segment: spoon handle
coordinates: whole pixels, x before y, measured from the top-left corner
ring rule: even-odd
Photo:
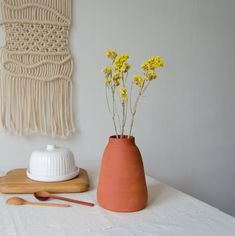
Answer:
[[[69,207],[71,206],[67,204],[63,204],[49,203],[44,203],[30,202],[25,202],[25,205],[29,205],[40,206],[45,206],[60,207]]]
[[[72,199],[59,196],[55,195],[50,195],[50,198],[57,199],[57,200],[61,200],[65,201],[79,204],[88,206],[92,207],[96,204],[92,203],[83,201]]]

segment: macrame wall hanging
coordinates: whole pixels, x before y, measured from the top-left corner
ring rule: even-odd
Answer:
[[[5,31],[5,45],[0,48],[0,128],[21,135],[27,135],[35,133],[44,135],[65,137],[71,134],[74,129],[72,111],[72,80],[73,64],[68,45],[68,39],[71,20],[71,0],[0,0],[0,23],[3,27]]]

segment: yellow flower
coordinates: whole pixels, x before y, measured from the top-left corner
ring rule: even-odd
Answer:
[[[122,79],[122,73],[118,71],[117,71],[113,74],[112,78],[115,79]]]
[[[119,86],[120,84],[120,82],[122,78],[122,74],[118,71],[114,73],[112,79],[115,86]]]
[[[128,58],[129,60],[129,55],[126,53],[122,54],[120,54],[115,58],[115,62],[119,61],[123,62],[127,61]]]
[[[106,56],[110,59],[114,60],[116,58],[117,54],[115,51],[110,49],[111,50],[107,50],[106,52]]]
[[[156,56],[152,57],[146,60],[141,66],[144,73],[147,71],[154,70],[159,67],[163,67],[164,66],[164,62],[163,58],[162,58],[159,56]]]
[[[123,102],[127,102],[128,100],[127,88],[123,87],[120,89],[120,97],[122,101]]]
[[[164,67],[165,63],[163,58],[159,57],[158,66],[160,67]]]
[[[117,70],[121,71],[123,65],[125,64],[129,57],[129,55],[125,53],[126,54],[121,54],[116,57],[114,61],[114,68]]]
[[[114,86],[119,86],[120,84],[120,79],[115,79],[114,81],[113,79]]]
[[[146,74],[145,79],[148,80],[152,80],[157,78],[158,77],[155,71],[148,71]]]
[[[164,62],[163,58],[162,58],[159,56],[153,56],[155,57],[151,58],[152,63],[155,70],[157,67],[163,67],[164,66]]]
[[[145,62],[141,65],[141,67],[144,73],[145,70],[146,71],[150,70],[151,69],[150,65],[147,61]]]
[[[120,84],[121,79],[113,79],[114,86],[119,86]]]
[[[108,66],[104,67],[103,70],[104,74],[108,76],[109,75],[112,73],[112,67]]]
[[[123,62],[122,68],[121,66],[120,71],[125,73],[130,69],[131,65],[125,62],[124,64]]]
[[[134,84],[140,87],[141,89],[143,86],[143,82],[144,82],[143,78],[139,75],[135,75],[133,76],[134,80]]]
[[[107,86],[111,84],[112,80],[111,78],[105,78],[104,81],[105,85],[107,85]]]

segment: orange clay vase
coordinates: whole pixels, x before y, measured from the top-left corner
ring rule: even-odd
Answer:
[[[108,144],[105,149],[102,160],[99,178],[97,193],[97,199],[100,206],[104,208],[112,211],[121,212],[131,212],[138,211],[146,207],[147,201],[147,188],[146,183],[143,163],[141,155],[139,150],[135,143],[134,137],[129,137],[125,136],[121,138],[117,138],[116,136],[110,136]]]

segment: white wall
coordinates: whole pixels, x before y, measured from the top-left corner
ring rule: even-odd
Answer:
[[[108,136],[113,133],[111,121],[106,108],[103,81],[101,70],[106,61],[104,54],[105,49],[113,48],[121,52],[127,51],[131,56],[132,73],[136,73],[139,65],[149,56],[158,54],[164,57],[166,61],[166,66],[160,73],[160,79],[154,82],[148,92],[148,96],[142,100],[138,112],[134,134],[143,156],[147,173],[179,189],[213,205],[235,216],[235,190],[234,186],[235,172],[235,161],[234,156],[235,150],[234,127],[235,115],[234,111],[235,99],[234,67],[235,59],[235,33],[234,29],[235,21],[235,1],[231,0],[166,0],[121,0],[117,1],[111,0],[74,0],[73,9],[74,16],[71,34],[71,48],[75,61],[74,86],[75,95],[74,100],[74,107],[78,132],[72,137],[66,140],[54,140],[43,137],[19,137],[4,133],[0,134],[0,171],[27,166],[29,156],[31,151],[48,143],[56,143],[71,148],[79,158],[80,165],[91,171],[93,167],[98,167]],[[1,31],[0,37],[4,36]]]

